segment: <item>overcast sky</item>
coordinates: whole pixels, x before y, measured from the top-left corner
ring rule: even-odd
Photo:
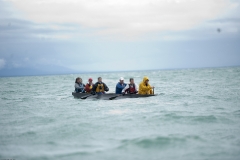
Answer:
[[[160,69],[183,68],[210,67],[233,66],[240,66],[240,0],[0,0],[0,76],[9,75],[20,75],[35,74],[91,72]]]

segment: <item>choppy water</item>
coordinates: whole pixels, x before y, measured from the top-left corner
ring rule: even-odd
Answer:
[[[228,68],[194,69],[149,71],[139,72],[126,72],[70,75],[19,77],[0,78],[0,159],[12,158],[16,160],[35,159],[47,159],[74,160],[85,159],[89,160],[136,159],[146,160],[161,159],[240,159],[240,67],[230,67]],[[109,92],[113,92],[119,77],[124,76],[126,80],[131,77],[135,77],[135,82],[139,83],[145,75],[149,76],[151,84],[155,86],[155,92],[158,96],[146,98],[124,99],[111,101],[103,100],[88,100],[74,99],[72,95],[74,81],[77,76],[81,76],[85,81],[91,76],[96,81],[97,76],[102,76],[104,81],[110,88]]]

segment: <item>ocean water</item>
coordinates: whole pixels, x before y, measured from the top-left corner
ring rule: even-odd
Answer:
[[[0,78],[0,159],[7,159],[24,160],[28,159],[41,160],[55,159],[62,160],[77,160],[81,159],[92,160],[134,160],[185,159],[189,160],[200,159],[240,159],[240,67],[229,67],[225,68],[216,68],[146,71],[65,75],[13,77]],[[155,92],[157,96],[145,98],[107,100],[89,99],[83,100],[73,98],[72,93],[75,77],[81,76],[85,83],[90,76],[96,81],[97,77],[101,76],[110,89],[109,93],[114,92],[116,83],[121,76],[125,77],[126,81],[131,77],[135,77],[135,82],[139,84],[145,74],[149,77],[151,85],[155,86]]]

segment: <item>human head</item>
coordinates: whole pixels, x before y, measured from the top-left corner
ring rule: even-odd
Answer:
[[[122,77],[120,77],[119,81],[120,79],[120,83],[124,83],[124,78]]]
[[[93,79],[92,81],[92,78],[89,78],[88,81],[90,83],[92,83]]]
[[[143,79],[143,81],[144,83],[148,84],[149,80],[149,78],[145,76]]]
[[[98,77],[98,82],[102,82],[102,78],[100,77]]]
[[[79,77],[77,77],[75,81],[75,83],[81,83],[82,81],[83,80]]]
[[[133,84],[134,83],[134,79],[132,78],[130,78],[130,83]]]

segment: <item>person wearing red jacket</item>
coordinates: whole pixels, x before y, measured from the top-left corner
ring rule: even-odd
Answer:
[[[93,85],[93,82],[91,81],[93,81],[91,77],[90,79],[89,77],[88,82],[85,86],[85,90],[87,93],[91,93]]]
[[[139,86],[135,85],[134,80],[133,78],[130,78],[130,83],[126,85],[126,87],[122,90],[122,94],[126,94],[124,93],[131,94],[137,94],[138,92],[138,87]]]

